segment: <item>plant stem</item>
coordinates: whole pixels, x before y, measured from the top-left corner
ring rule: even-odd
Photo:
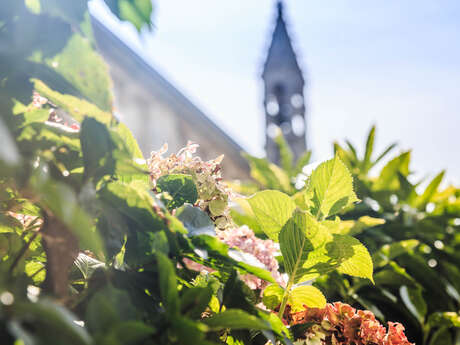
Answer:
[[[280,308],[278,315],[280,319],[281,320],[282,320],[289,295],[292,285],[292,281],[289,281],[285,290],[284,291]]]
[[[28,242],[25,243],[14,260],[9,269],[9,273],[10,275],[12,274],[14,269],[17,265],[23,256],[25,255],[31,244],[37,236],[38,235],[38,231],[31,236],[31,237]]]

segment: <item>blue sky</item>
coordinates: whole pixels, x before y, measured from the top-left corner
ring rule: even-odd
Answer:
[[[362,148],[367,133],[372,124],[377,124],[377,147],[381,148],[396,140],[402,149],[413,149],[413,168],[420,177],[431,176],[441,169],[448,169],[448,180],[460,183],[460,3],[456,0],[388,0],[384,1],[332,0],[326,1],[285,0],[285,10],[291,36],[307,81],[306,96],[308,104],[308,144],[318,161],[332,156],[331,141],[347,138]],[[92,11],[142,55],[180,90],[251,153],[262,156],[264,140],[261,70],[274,22],[275,2],[266,0],[198,1],[174,0],[154,1],[155,11],[153,18],[156,29],[152,32],[143,32],[139,38],[131,24],[120,24],[101,6],[93,2]]]

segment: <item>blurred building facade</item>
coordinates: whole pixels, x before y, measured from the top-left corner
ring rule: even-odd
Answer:
[[[190,140],[200,144],[199,155],[207,161],[224,153],[223,167],[224,177],[231,179],[245,179],[249,177],[249,168],[247,162],[241,155],[242,147],[230,137],[157,71],[96,18],[92,17],[93,29],[98,49],[108,64],[113,83],[115,115],[129,127],[138,141],[145,158],[149,157],[151,151],[159,149],[164,143],[168,143],[170,153],[176,152]],[[305,83],[285,23],[282,4],[278,2],[275,24],[262,75],[265,87],[264,101],[266,120],[266,147],[267,156],[272,162],[279,163],[279,151],[273,139],[277,131],[280,127],[296,158],[305,151],[305,106],[303,91]]]
[[[237,179],[244,179],[249,177],[249,168],[247,162],[241,155],[243,148],[230,137],[148,63],[115,35],[95,17],[92,18],[94,35],[100,52],[108,64],[113,83],[115,115],[130,128],[136,138],[145,157],[149,157],[151,151],[159,149],[164,143],[168,143],[169,153],[173,153],[185,146],[188,140],[194,141],[200,145],[198,154],[205,160],[213,159],[224,153],[223,168],[224,178]]]
[[[305,81],[301,70],[286,27],[285,19],[283,13],[283,5],[280,0],[277,4],[277,13],[276,22],[271,41],[263,69],[262,77],[264,82],[264,104],[266,123],[266,142],[265,147],[268,159],[273,162],[279,163],[279,151],[277,146],[273,139],[276,135],[279,127],[291,148],[296,160],[306,149],[306,136],[305,107],[304,89]]]

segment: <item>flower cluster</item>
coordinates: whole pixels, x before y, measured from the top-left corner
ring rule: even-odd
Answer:
[[[207,161],[203,161],[199,156],[193,156],[199,146],[189,141],[186,146],[180,150],[176,154],[172,154],[167,157],[163,157],[168,148],[167,143],[158,151],[152,152],[148,163],[151,179],[155,187],[157,179],[164,175],[181,173],[192,176],[197,187],[199,197],[196,205],[209,214],[209,215],[219,229],[225,229],[232,225],[231,219],[229,215],[228,199],[231,193],[230,189],[222,182],[221,169],[222,155],[213,160]]]
[[[220,240],[225,243],[231,248],[235,248],[235,247],[244,252],[252,255],[265,266],[266,269],[271,272],[272,275],[275,280],[282,285],[284,285],[281,275],[278,270],[279,268],[275,255],[278,251],[273,240],[264,240],[257,238],[252,230],[246,226],[240,226],[242,227],[217,232],[217,235]],[[263,290],[268,284],[266,281],[249,274],[242,277],[243,281],[252,289],[256,289]]]
[[[352,345],[411,345],[404,333],[404,327],[399,323],[388,322],[388,330],[377,320],[372,312],[365,310],[356,310],[349,305],[339,302],[332,304],[328,304],[322,309],[306,307],[304,311],[293,313],[288,316],[290,323],[293,325],[312,323],[304,335],[304,337],[296,342],[297,345],[306,344],[310,344],[314,339],[316,344]]]

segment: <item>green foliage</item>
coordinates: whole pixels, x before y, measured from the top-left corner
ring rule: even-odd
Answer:
[[[287,302],[291,307],[292,312],[296,312],[301,311],[305,309],[305,305],[312,308],[323,308],[326,304],[326,299],[319,289],[313,286],[300,286],[293,288],[289,295]]]
[[[269,306],[273,308],[278,299],[281,304],[279,314],[282,318],[287,303],[290,303],[293,310],[299,310],[304,305],[311,307],[324,307],[326,299],[318,289],[311,286],[307,287],[297,286],[334,270],[354,276],[372,280],[373,263],[368,251],[358,240],[350,236],[333,233],[330,229],[330,220],[326,220],[327,217],[343,210],[357,200],[353,188],[351,175],[339,158],[335,156],[333,160],[322,163],[312,173],[305,191],[305,196],[302,200],[304,204],[297,205],[288,195],[278,191],[270,190],[258,192],[247,200],[260,227],[270,239],[279,242],[285,271],[289,277],[286,288],[279,299],[280,291],[275,287],[271,287],[264,297]],[[340,228],[340,221],[338,217],[334,224]]]
[[[291,217],[293,212],[296,208],[295,204],[286,194],[276,191],[269,191],[271,190],[258,193],[248,199],[248,202],[257,221],[262,229],[268,237],[275,241],[278,240],[279,233],[284,225]]]
[[[358,200],[353,190],[352,178],[346,167],[337,156],[335,158],[320,165],[312,174],[309,180],[307,189],[307,193],[311,198],[314,204],[312,212],[318,219],[323,219],[335,214],[343,208],[351,205]]]
[[[150,28],[152,27],[151,24],[150,19],[152,11],[152,2],[149,0],[104,0],[105,2],[112,11],[119,19],[129,21],[140,31],[143,26],[146,25]]]
[[[255,294],[239,279],[239,275],[250,274],[273,283],[274,279],[266,269],[255,266],[245,253],[220,242],[215,236],[216,221],[227,212],[227,196],[195,172],[176,173],[162,176],[152,184],[140,149],[127,127],[117,122],[111,113],[110,79],[105,64],[94,47],[86,1],[24,0],[6,0],[0,14],[1,45],[10,47],[0,58],[0,134],[2,138],[0,158],[0,337],[2,344],[120,344],[216,344],[225,341],[260,344],[270,339],[283,341],[289,333],[279,319],[254,306]],[[107,1],[119,18],[129,20],[139,29],[150,22],[152,8],[149,0]],[[216,271],[206,276],[190,270],[186,263],[195,261]],[[195,205],[199,194],[207,196],[206,213]]]
[[[230,309],[206,319],[202,321],[212,329],[218,330],[223,329],[230,328],[234,330],[251,328],[257,330],[269,330],[271,329],[270,325],[266,322],[260,319],[241,310],[237,309]]]
[[[322,290],[329,300],[340,300],[371,311],[382,320],[397,320],[405,325],[409,339],[419,344],[453,344],[459,333],[455,322],[433,322],[442,319],[441,315],[455,316],[460,306],[460,261],[457,253],[459,248],[458,234],[460,213],[458,188],[451,186],[443,187],[443,171],[425,183],[412,181],[410,166],[411,151],[402,152],[391,158],[389,154],[396,148],[395,144],[390,145],[379,154],[375,154],[374,144],[376,131],[374,126],[369,133],[362,156],[348,140],[344,146],[334,143],[335,158],[314,171],[310,176],[304,176],[306,186],[299,191],[295,190],[292,185],[289,193],[296,206],[305,212],[311,212],[328,231],[316,232],[337,236],[348,235],[338,240],[342,247],[331,251],[335,253],[345,253],[354,247],[353,254],[332,271],[315,279],[314,285]],[[300,235],[291,229],[291,241],[296,244],[289,251],[285,248],[281,262],[288,273],[292,268],[293,258],[301,258],[299,245],[303,243]],[[282,289],[271,286],[264,295],[264,300],[271,309],[281,303]],[[358,277],[370,277],[372,263],[362,265],[359,256],[369,257],[369,251],[373,260],[375,287],[364,280],[342,275],[351,272]],[[234,221],[247,223],[256,217],[243,207],[232,211],[236,216]],[[258,168],[256,181],[261,189],[272,189],[271,185],[265,182],[269,174]],[[354,193],[350,193],[352,186],[350,177],[343,177],[344,169],[349,171],[353,177]],[[358,198],[364,201],[352,207],[350,203]],[[348,184],[348,189],[337,187],[343,183]],[[276,188],[285,193],[289,188]],[[260,162],[259,167],[269,163]],[[319,261],[324,253],[317,256]],[[341,218],[330,217],[335,214]],[[285,169],[286,175],[291,169]],[[265,191],[260,193],[275,193]]]
[[[280,243],[280,269],[288,275],[287,285],[280,286],[270,272],[249,254],[218,240],[215,229],[229,222],[227,195],[218,175],[211,170],[200,176],[200,169],[168,172],[154,178],[150,176],[141,151],[129,130],[111,115],[112,101],[107,67],[95,49],[86,1],[28,0],[5,0],[0,13],[0,42],[8,48],[0,58],[0,134],[2,141],[0,148],[0,338],[3,344],[140,344],[239,344],[292,343],[293,333],[282,323],[287,304],[292,312],[308,307],[323,307],[328,299],[339,298],[373,310],[376,315],[404,321],[420,344],[453,343],[452,328],[459,327],[458,316],[460,282],[457,229],[460,210],[459,192],[453,186],[439,192],[443,173],[435,177],[421,194],[409,180],[410,151],[390,161],[375,178],[368,174],[392,149],[393,145],[373,160],[375,128],[370,133],[362,160],[349,142],[346,149],[337,144],[335,158],[318,166],[307,179],[305,188],[298,190],[293,183],[303,176],[311,155],[308,151],[296,163],[281,133],[277,136],[283,168],[248,155],[255,188],[268,189],[237,201],[239,209],[232,212],[234,222],[252,226],[258,235]],[[132,22],[138,30],[150,23],[152,8],[150,0],[105,0],[117,17]],[[263,292],[251,290],[240,278],[250,276],[271,284]],[[261,301],[279,316],[257,306]],[[441,273],[432,272],[433,259]],[[200,265],[202,273],[191,269],[191,265]]]
[[[171,175],[165,175],[159,178],[157,182],[157,190],[160,192],[164,192],[168,193],[168,199],[165,203],[168,209],[174,209],[179,207],[186,203],[192,204],[196,202],[198,195],[197,189],[195,184],[190,176],[182,174],[173,174]]]

